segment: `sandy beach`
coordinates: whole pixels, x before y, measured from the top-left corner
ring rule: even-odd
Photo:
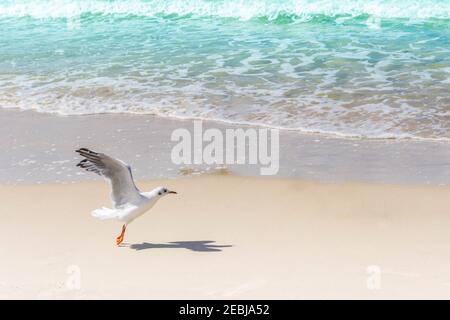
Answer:
[[[179,127],[191,128],[193,122],[142,116],[124,115],[61,116],[36,113],[31,111],[0,110],[2,149],[0,175],[1,227],[0,298],[55,299],[314,299],[448,298],[450,294],[450,255],[448,250],[450,222],[448,213],[450,193],[447,165],[449,154],[445,143],[413,141],[357,140],[298,134],[283,130],[280,135],[280,172],[274,177],[257,177],[254,166],[238,165],[220,169],[203,166],[177,166],[170,162],[170,132]],[[129,226],[122,247],[114,245],[122,225],[112,221],[102,221],[92,218],[89,212],[102,206],[110,207],[109,186],[99,177],[74,166],[81,158],[73,151],[83,145],[117,156],[131,164],[140,189],[146,191],[163,185],[180,193],[160,200],[151,211]],[[205,122],[206,127],[228,128],[225,124]]]
[[[177,196],[163,198],[151,212],[130,225],[123,246],[115,247],[114,239],[120,231],[120,225],[114,222],[96,220],[89,215],[92,209],[109,204],[108,186],[101,182],[83,182],[67,184],[0,186],[0,200],[2,204],[1,226],[0,298],[76,299],[113,298],[134,299],[228,299],[375,298],[448,298],[450,294],[449,208],[450,188],[444,187],[355,183],[321,183],[288,179],[240,177],[223,174],[208,175],[138,183],[143,191],[163,184],[179,192]],[[69,286],[74,270],[80,275],[80,289]],[[374,276],[376,285],[370,285]]]

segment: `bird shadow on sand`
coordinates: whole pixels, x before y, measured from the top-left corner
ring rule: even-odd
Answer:
[[[217,245],[215,241],[207,240],[202,240],[200,241],[177,241],[165,243],[151,243],[145,242],[138,244],[132,244],[122,245],[128,247],[137,251],[143,250],[154,249],[186,249],[191,251],[200,252],[218,252],[222,251],[222,248],[232,247],[232,245]]]

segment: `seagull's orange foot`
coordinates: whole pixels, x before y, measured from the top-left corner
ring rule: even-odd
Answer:
[[[121,233],[116,239],[116,245],[120,245],[123,241],[124,240],[124,236],[126,228],[125,224],[124,226],[123,224]]]
[[[123,242],[124,238],[123,236],[120,236],[116,238],[116,245],[119,245]]]

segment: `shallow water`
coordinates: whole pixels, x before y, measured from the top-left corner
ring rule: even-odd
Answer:
[[[80,1],[10,1],[0,0],[0,106],[69,114],[112,113],[116,112],[147,113],[171,117],[212,119],[238,123],[253,123],[308,132],[319,132],[373,138],[412,138],[450,140],[450,0],[349,1],[327,0],[313,1],[237,1],[178,0]]]

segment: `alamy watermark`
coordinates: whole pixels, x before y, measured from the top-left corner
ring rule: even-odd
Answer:
[[[366,268],[367,275],[366,283],[367,289],[372,290],[377,290],[381,289],[381,269],[379,266],[375,265],[371,265]]]
[[[227,165],[240,164],[259,165],[260,175],[274,175],[278,173],[279,169],[279,131],[276,129],[258,128],[239,128],[220,130],[216,128],[209,128],[203,131],[203,122],[197,119],[193,124],[193,130],[192,134],[187,128],[179,128],[173,131],[171,135],[171,141],[178,143],[172,148],[171,159],[174,164],[197,165],[205,164],[210,165]]]
[[[81,288],[81,270],[79,266],[77,265],[71,265],[67,267],[66,272],[68,276],[66,280],[65,285],[68,290],[80,290]]]

